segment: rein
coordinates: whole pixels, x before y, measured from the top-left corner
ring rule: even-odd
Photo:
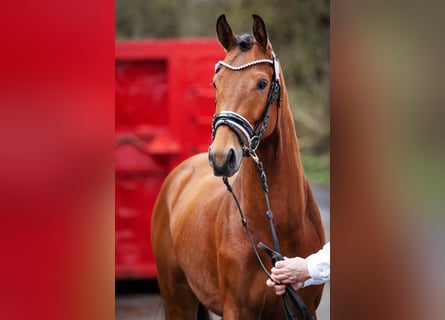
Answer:
[[[218,62],[215,67],[215,72],[218,72],[221,65],[233,71],[239,71],[252,66],[262,63],[268,63],[273,65],[274,69],[274,75],[268,95],[267,101],[262,114],[254,127],[243,117],[235,112],[227,111],[223,111],[218,114],[214,115],[212,125],[212,140],[214,140],[217,128],[221,125],[227,125],[237,136],[244,151],[243,156],[252,158],[255,163],[261,179],[266,205],[266,212],[274,244],[275,251],[269,248],[260,241],[258,247],[270,256],[273,265],[278,261],[284,259],[281,253],[278,239],[273,221],[273,214],[271,210],[269,201],[267,179],[263,166],[256,153],[256,150],[267,127],[269,116],[269,108],[274,101],[278,96],[278,107],[280,104],[280,96],[281,88],[279,78],[279,64],[273,52],[272,59],[261,59],[236,67],[229,64],[223,61]],[[297,319],[291,304],[299,311],[304,320],[314,320],[302,299],[290,284],[286,284],[285,294],[282,297],[283,304],[287,320]],[[269,279],[273,280],[270,274],[264,264],[253,241],[251,234],[248,228],[246,219],[238,199],[234,193],[227,177],[221,177],[228,191],[231,193],[240,214],[242,224],[245,230],[250,244],[262,269]]]

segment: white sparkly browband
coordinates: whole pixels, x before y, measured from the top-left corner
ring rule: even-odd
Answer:
[[[233,66],[223,61],[218,61],[215,65],[215,73],[218,72],[220,65],[221,65],[233,71],[239,71],[252,66],[255,65],[263,63],[268,63],[273,65],[275,73],[275,77],[279,82],[279,64],[277,59],[275,53],[272,53],[273,59],[261,59],[250,62],[240,66]]]
[[[227,68],[234,71],[238,71],[249,67],[258,64],[265,63],[269,63],[273,65],[273,60],[269,59],[259,59],[245,64],[240,66],[233,66],[223,61],[219,61],[217,64],[218,66],[218,64],[222,65]]]

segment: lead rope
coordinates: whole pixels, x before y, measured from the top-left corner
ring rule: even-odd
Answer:
[[[273,214],[270,208],[270,204],[268,194],[267,178],[262,164],[255,152],[250,149],[249,154],[256,164],[261,180],[266,203],[266,215],[268,219],[272,235],[276,252],[259,241],[258,247],[268,254],[272,260],[272,264],[275,265],[276,261],[283,260],[280,249],[277,234],[273,222]],[[287,320],[296,320],[297,318],[293,310],[289,304],[290,301],[295,306],[296,306],[303,318],[303,320],[313,320],[313,318],[302,299],[290,284],[286,284],[285,293],[282,297],[282,300],[284,307]],[[234,193],[227,177],[223,177],[222,179],[228,190],[231,194],[235,202],[240,214],[242,224],[245,230],[250,244],[261,267],[269,279],[273,280],[270,273],[267,270],[260,256],[254,243],[250,232],[248,228],[247,221],[241,207],[238,199]]]

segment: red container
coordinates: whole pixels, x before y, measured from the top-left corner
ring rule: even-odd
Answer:
[[[115,271],[116,279],[147,279],[156,277],[156,269],[150,241],[150,221],[153,206],[162,183],[169,171],[182,161],[194,154],[207,151],[211,141],[211,122],[214,111],[214,91],[212,84],[215,63],[224,58],[224,52],[216,39],[152,40],[116,42],[115,128],[116,132],[115,178]]]

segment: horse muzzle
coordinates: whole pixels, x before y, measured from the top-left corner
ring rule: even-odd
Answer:
[[[214,149],[213,145],[209,148],[208,155],[209,163],[212,168],[215,176],[220,176],[231,177],[239,170],[242,158],[242,153],[238,151],[234,148],[222,149],[224,150]]]

